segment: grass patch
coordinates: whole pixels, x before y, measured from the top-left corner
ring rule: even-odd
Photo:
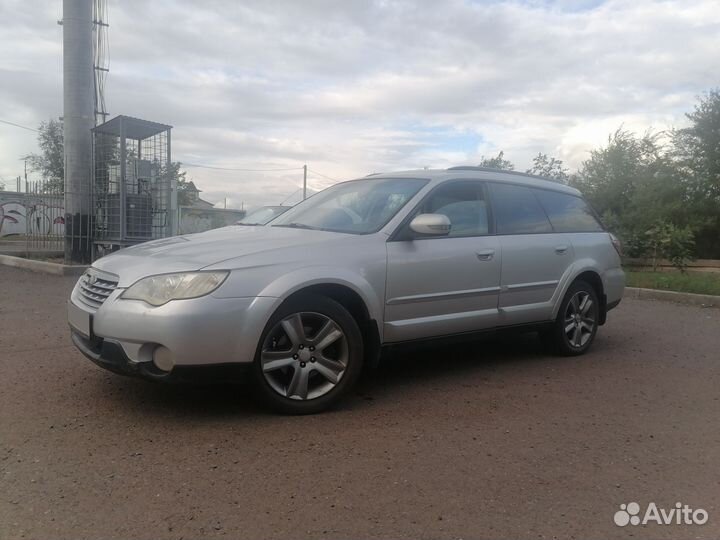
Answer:
[[[701,294],[716,295],[720,295],[720,273],[698,272],[689,272],[685,273],[677,272],[667,272],[635,271],[626,269],[627,285],[633,287],[656,289]]]

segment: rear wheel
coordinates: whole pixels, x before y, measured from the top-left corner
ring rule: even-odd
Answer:
[[[551,328],[542,334],[543,341],[556,353],[567,356],[579,355],[585,353],[591,345],[597,332],[599,319],[599,303],[595,289],[584,281],[575,281],[567,292],[560,307],[557,317]]]
[[[303,295],[288,302],[279,308],[267,324],[256,353],[254,372],[261,395],[272,408],[285,414],[312,414],[329,408],[345,395],[355,383],[361,371],[363,356],[363,339],[357,324],[351,314],[339,303],[326,297],[315,295]]]

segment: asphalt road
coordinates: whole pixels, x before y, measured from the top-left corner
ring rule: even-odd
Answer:
[[[627,299],[610,317],[589,354],[579,359],[545,356],[532,336],[400,354],[367,379],[339,411],[308,417],[285,417],[268,414],[251,399],[243,386],[173,387],[119,377],[96,368],[71,347],[65,320],[65,302],[73,280],[0,267],[0,539],[23,538],[257,538],[276,539],[333,538],[716,538],[720,536],[720,310]],[[613,516],[621,503],[635,502],[672,509],[677,501],[709,512],[706,525],[615,526]]]

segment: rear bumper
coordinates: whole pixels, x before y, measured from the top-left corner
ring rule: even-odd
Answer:
[[[121,345],[110,340],[99,338],[89,339],[72,330],[71,337],[73,343],[81,353],[98,366],[102,368],[117,374],[161,382],[174,383],[213,382],[237,382],[245,379],[250,366],[249,364],[217,364],[194,366],[177,366],[170,372],[161,371],[151,362],[135,362],[129,359]]]
[[[620,267],[607,270],[603,276],[603,284],[607,300],[607,310],[618,305],[624,293],[626,279],[624,271]]]

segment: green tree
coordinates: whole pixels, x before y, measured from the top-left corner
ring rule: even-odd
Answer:
[[[626,214],[635,191],[639,170],[647,160],[647,156],[643,156],[642,146],[634,134],[620,128],[608,137],[607,146],[599,149],[592,150],[589,159],[582,163],[579,173],[573,180],[574,184],[583,191],[600,213],[611,213],[617,216],[622,216]]]
[[[582,190],[596,210],[602,215],[607,226],[622,238],[627,248],[628,255],[643,257],[657,254],[662,240],[672,236],[673,242],[663,240],[667,244],[691,246],[696,225],[688,191],[688,185],[679,174],[670,150],[663,142],[663,133],[646,133],[641,137],[621,128],[609,136],[607,146],[592,151],[589,159],[583,163],[578,174],[572,177],[570,183]]]
[[[504,159],[504,151],[500,151],[497,156],[489,158],[483,156],[479,166],[501,170],[514,170],[514,164],[508,160]]]
[[[39,173],[45,182],[45,190],[49,192],[64,192],[64,157],[63,134],[63,123],[58,120],[51,119],[46,122],[41,122],[39,127],[37,140],[40,150],[39,154],[34,153],[26,157],[31,170]]]
[[[693,112],[686,115],[691,124],[687,127],[673,131],[674,156],[677,168],[689,192],[689,205],[693,210],[697,228],[696,249],[699,256],[706,258],[720,258],[720,89],[714,89],[701,97]]]
[[[671,199],[680,195],[673,165],[661,141],[661,134],[647,132],[641,137],[621,128],[608,137],[607,146],[591,151],[590,158],[583,163],[577,175],[573,176],[570,183],[582,190],[600,214],[610,213],[624,220],[638,217],[634,212],[639,205],[647,218],[642,225],[649,225],[657,216],[647,213],[664,214],[665,210],[662,206]]]
[[[668,260],[677,268],[684,272],[688,263],[692,258],[694,243],[694,232],[688,227],[677,227],[671,223],[661,221],[656,223],[646,231],[642,240],[645,244],[644,251],[641,256],[652,258],[653,270],[657,271],[658,258],[663,258]]]
[[[563,161],[547,155],[543,153],[538,153],[538,155],[534,157],[532,167],[526,171],[527,173],[537,175],[560,183],[567,184],[569,180],[569,169],[563,166]]]

